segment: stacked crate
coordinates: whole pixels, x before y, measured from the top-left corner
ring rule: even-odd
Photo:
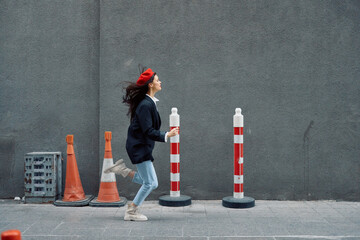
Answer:
[[[62,177],[61,152],[32,152],[25,155],[24,171],[25,203],[50,203],[55,201],[61,195],[62,187]]]

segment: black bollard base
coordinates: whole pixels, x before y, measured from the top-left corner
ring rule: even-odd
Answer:
[[[185,195],[181,195],[178,197],[172,197],[169,195],[164,195],[166,196],[161,196],[159,199],[159,204],[163,206],[178,207],[191,205],[191,197]]]
[[[255,206],[255,199],[251,197],[237,198],[231,197],[233,196],[223,197],[222,204],[223,206],[229,208],[250,208]]]

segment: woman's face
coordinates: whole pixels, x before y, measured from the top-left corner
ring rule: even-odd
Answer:
[[[161,90],[161,82],[156,74],[154,77],[154,79],[152,83],[149,83],[149,87],[151,88],[153,92],[157,92]]]

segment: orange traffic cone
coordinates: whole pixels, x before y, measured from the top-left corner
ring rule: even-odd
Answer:
[[[113,165],[113,161],[111,143],[112,132],[108,131],[105,134],[105,149],[103,165],[100,185],[98,197],[94,199],[94,200],[90,202],[90,206],[117,207],[125,205],[127,201],[124,197],[120,198],[117,188],[116,182],[116,178],[114,173],[104,173],[105,169]]]
[[[21,232],[19,230],[15,230],[16,229],[12,230],[8,230],[1,233],[1,240],[21,240]]]
[[[67,202],[84,200],[85,199],[85,195],[80,178],[77,164],[73,146],[73,135],[69,135],[66,137],[67,145],[67,163],[66,176],[65,189],[64,194],[63,201],[69,201]]]
[[[83,206],[87,205],[94,196],[85,196],[80,177],[77,164],[73,146],[73,135],[67,135],[66,139],[67,145],[67,157],[66,178],[64,196],[62,201],[55,201],[53,205],[60,206]]]

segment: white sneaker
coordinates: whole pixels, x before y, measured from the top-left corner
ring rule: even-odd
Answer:
[[[123,159],[120,159],[112,166],[104,170],[104,173],[114,173],[120,175],[121,175],[125,178],[132,170],[126,167],[125,163],[124,163]]]
[[[149,219],[144,215],[140,214],[138,211],[138,207],[134,206],[130,204],[128,204],[128,208],[125,213],[124,220],[127,221],[146,221]]]

